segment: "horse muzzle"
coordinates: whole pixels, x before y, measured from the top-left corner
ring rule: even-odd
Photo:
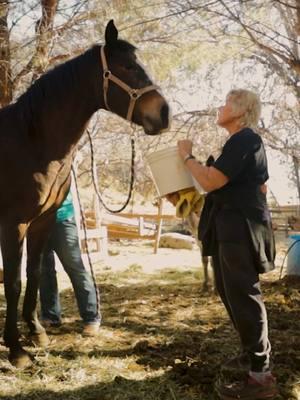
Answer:
[[[153,104],[148,104],[143,108],[141,118],[141,122],[140,124],[144,129],[145,134],[150,135],[156,135],[168,130],[170,126],[171,120],[171,114],[169,106],[164,100],[160,107],[154,107]]]

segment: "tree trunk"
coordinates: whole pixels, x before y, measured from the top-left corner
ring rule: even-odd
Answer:
[[[9,42],[9,32],[7,22],[8,11],[9,5],[8,6],[9,0],[0,0],[0,106],[2,107],[10,103],[12,99],[11,71],[10,49]]]
[[[295,173],[296,184],[298,195],[298,202],[300,205],[300,184],[299,167],[300,167],[299,163],[299,159],[295,156],[293,156],[294,173]]]
[[[36,26],[36,32],[37,36],[36,41],[36,49],[35,54],[32,61],[33,72],[33,76],[32,80],[34,80],[42,73],[46,70],[49,60],[49,50],[50,44],[53,34],[53,24],[55,15],[57,10],[58,0],[41,0],[42,11],[42,15],[41,19],[37,21]]]

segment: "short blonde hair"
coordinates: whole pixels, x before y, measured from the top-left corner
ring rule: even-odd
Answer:
[[[234,89],[229,92],[226,97],[227,99],[230,98],[233,108],[234,112],[242,113],[240,120],[242,126],[253,128],[257,127],[261,112],[261,103],[259,98],[257,94],[249,90],[243,89]]]

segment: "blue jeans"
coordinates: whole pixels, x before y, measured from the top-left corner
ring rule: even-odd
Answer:
[[[96,291],[90,275],[85,269],[82,259],[81,254],[76,223],[74,217],[63,221],[56,222],[52,230],[43,255],[41,269],[40,290],[41,312],[41,318],[55,322],[59,322],[61,318],[61,311],[55,266],[54,252],[56,253],[71,281],[74,291],[81,318],[87,324],[99,323],[101,318],[97,305]]]

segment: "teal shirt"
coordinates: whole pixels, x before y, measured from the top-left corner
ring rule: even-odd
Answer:
[[[70,190],[66,198],[59,208],[56,213],[56,220],[57,222],[61,222],[67,219],[74,217],[75,213],[73,204],[72,195],[71,191]]]

